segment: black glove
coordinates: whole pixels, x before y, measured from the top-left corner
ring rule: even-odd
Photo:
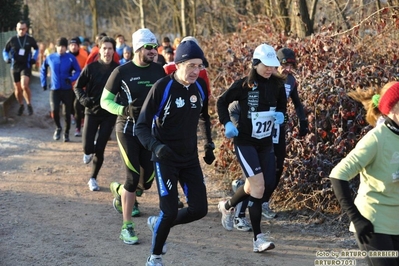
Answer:
[[[72,84],[70,79],[68,78],[66,79],[65,80],[65,81],[67,85],[71,85]]]
[[[300,125],[299,136],[304,136],[309,132],[308,127],[308,121],[306,120],[300,120]]]
[[[334,178],[330,178],[333,188],[335,194],[340,204],[343,211],[346,212],[350,219],[353,223],[356,231],[356,234],[361,244],[368,244],[368,240],[367,237],[371,237],[374,230],[372,223],[364,217],[362,215],[358,210],[352,199],[348,181],[341,180]]]
[[[94,103],[93,99],[90,97],[86,97],[88,96],[84,97],[83,96],[82,102],[81,102],[83,106],[89,108],[93,107]]]
[[[156,145],[154,149],[153,150],[157,158],[158,157],[160,159],[166,159],[172,157],[173,157],[173,152],[167,145],[163,144],[159,143],[161,144]]]
[[[212,142],[205,145],[204,144],[205,157],[203,157],[204,161],[209,165],[211,165],[215,159],[215,157],[213,151],[215,147],[214,143]]]
[[[9,64],[11,64],[12,60],[10,59],[11,58],[7,59],[6,63]]]
[[[368,238],[370,238],[371,237],[374,230],[373,224],[359,213],[357,216],[352,219],[351,219],[354,225],[356,232],[356,233],[361,244],[367,244],[369,243]]]
[[[36,61],[35,59],[30,59],[30,64],[33,65],[37,62]]]
[[[141,106],[133,106],[134,102],[130,103],[129,104],[129,105],[124,107],[123,112],[124,115],[133,118],[137,118],[139,115],[141,108]]]
[[[43,86],[42,88],[44,92],[45,91],[47,90],[47,86]]]

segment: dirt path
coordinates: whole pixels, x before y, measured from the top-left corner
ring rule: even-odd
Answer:
[[[67,143],[52,140],[54,126],[49,116],[48,91],[42,91],[37,77],[33,77],[31,86],[33,98],[34,115],[30,117],[26,115],[19,117],[15,115],[18,108],[15,104],[10,111],[11,117],[9,123],[0,126],[0,266],[27,265],[144,265],[150,250],[151,234],[146,224],[147,217],[158,213],[156,189],[156,184],[139,199],[142,215],[134,220],[141,244],[131,246],[124,244],[118,239],[122,218],[112,207],[112,195],[109,190],[109,184],[113,181],[124,182],[124,174],[115,137],[108,144],[105,155],[105,161],[98,178],[101,192],[89,192],[87,183],[91,167],[82,163],[81,139],[71,135],[71,142]],[[326,224],[309,224],[307,217],[292,218],[291,213],[280,213],[279,217],[273,220],[262,220],[263,231],[270,231],[277,248],[259,255],[252,252],[252,234],[236,231],[228,232],[221,227],[217,203],[225,195],[208,179],[209,214],[203,220],[173,228],[168,239],[168,253],[163,257],[166,265],[212,266],[217,265],[280,265],[290,266],[303,265],[314,265],[317,251],[340,251],[344,249],[356,249],[355,243],[349,234],[341,234],[334,228]],[[213,172],[211,166],[204,166],[204,172],[206,176]],[[365,265],[359,259],[356,265]]]

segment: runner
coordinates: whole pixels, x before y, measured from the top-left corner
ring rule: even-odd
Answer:
[[[284,115],[286,111],[287,99],[284,88],[283,80],[272,75],[276,67],[280,66],[274,48],[266,44],[262,44],[255,49],[252,62],[252,68],[248,76],[233,83],[225,93],[221,95],[217,102],[219,121],[224,125],[226,137],[230,138],[234,137],[234,143],[236,154],[246,178],[244,186],[239,187],[231,199],[219,202],[218,208],[222,215],[222,225],[227,230],[233,230],[234,207],[240,202],[248,198],[248,202],[251,224],[254,235],[253,242],[253,252],[261,252],[275,248],[274,243],[269,240],[267,235],[261,232],[262,198],[266,190],[274,188],[275,178],[275,163],[273,153],[272,133],[275,124],[282,124],[284,120]],[[238,123],[239,132],[231,121],[228,106],[234,101],[238,101],[240,106],[240,117]]]
[[[112,60],[116,44],[112,38],[108,37],[103,37],[99,42],[99,52],[100,56],[98,60],[86,66],[81,73],[75,85],[74,90],[77,99],[85,108],[85,116],[82,140],[84,154],[83,161],[86,165],[93,159],[92,173],[88,183],[90,191],[96,191],[100,190],[97,181],[97,176],[100,170],[104,160],[104,151],[115,124],[116,116],[101,108],[100,103],[100,99],[107,80],[111,73],[118,65]]]
[[[200,70],[204,68],[203,62],[204,54],[200,47],[193,40],[180,43],[176,52],[175,61],[177,69],[173,74],[158,81],[151,89],[144,103],[137,125],[137,134],[141,142],[147,149],[152,151],[152,159],[156,173],[156,180],[161,210],[159,216],[150,216],[147,223],[153,234],[151,255],[147,260],[146,266],[163,266],[161,255],[166,252],[165,243],[171,228],[176,225],[189,223],[200,219],[206,215],[208,210],[206,187],[198,156],[197,139],[197,131],[199,119],[203,120],[201,125],[206,136],[205,155],[204,159],[207,164],[212,164],[215,158],[213,153],[214,145],[211,138],[210,119],[208,112],[208,97],[205,80],[198,78]],[[188,207],[179,209],[177,199],[178,181],[183,188],[187,201]]]
[[[38,46],[34,38],[27,34],[28,26],[25,21],[19,21],[16,27],[17,35],[12,37],[7,41],[3,50],[3,58],[6,63],[11,64],[11,73],[13,80],[15,97],[20,105],[17,115],[20,116],[23,114],[25,108],[22,100],[25,99],[29,115],[33,115],[33,109],[31,103],[31,91],[29,85],[32,67],[36,62],[39,51]],[[34,49],[34,52],[32,56],[32,49]]]
[[[71,113],[73,97],[72,83],[79,77],[81,70],[76,58],[71,54],[66,52],[68,44],[68,40],[62,37],[57,40],[56,47],[57,52],[50,55],[45,59],[40,71],[40,77],[43,90],[47,90],[47,71],[50,66],[51,74],[50,101],[51,115],[55,123],[56,127],[53,137],[54,140],[59,140],[61,135],[62,129],[60,118],[60,105],[63,104],[65,113],[65,129],[63,137],[63,142],[69,142],[69,132],[71,124]]]
[[[148,29],[140,29],[132,34],[134,56],[132,61],[120,66],[113,71],[106,84],[101,99],[101,107],[113,114],[118,115],[116,126],[116,131],[117,139],[121,154],[126,170],[126,180],[124,186],[115,181],[109,185],[114,197],[114,208],[123,212],[123,223],[120,235],[120,239],[127,244],[135,244],[139,241],[134,230],[134,224],[132,220],[132,215],[136,216],[140,215],[137,205],[137,203],[133,214],[133,207],[136,201],[136,190],[140,196],[142,191],[150,188],[154,178],[154,170],[151,160],[151,152],[145,149],[138,139],[135,132],[136,122],[145,98],[152,85],[160,78],[165,76],[162,66],[153,62],[154,58],[157,54],[157,41],[155,35]],[[141,173],[143,177],[143,187],[138,189]]]

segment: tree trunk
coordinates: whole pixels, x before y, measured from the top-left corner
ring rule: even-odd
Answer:
[[[298,37],[303,38],[312,34],[313,32],[313,22],[310,18],[306,0],[298,0],[295,6],[295,10],[294,14],[297,14],[295,21],[296,32],[298,36]]]
[[[98,22],[97,24],[98,19],[96,3],[96,0],[90,0],[90,8],[92,15],[92,28],[93,40],[98,34]]]
[[[145,28],[146,27],[145,22],[145,14],[143,6],[143,2],[144,1],[140,0],[139,1],[138,3],[137,0],[132,0],[135,5],[139,8],[140,12],[140,26],[141,28]]]
[[[288,10],[286,1],[285,0],[282,0],[278,1],[278,6],[277,4],[279,19],[281,20],[283,28],[284,34],[287,35],[291,30],[291,24]]]
[[[197,18],[196,14],[197,10],[196,5],[197,1],[195,0],[191,0],[192,8],[192,35],[195,36],[197,35],[197,29],[196,24],[197,26]]]
[[[182,30],[182,36],[186,36],[187,32],[186,29],[186,25],[185,8],[185,0],[181,0],[181,14]]]

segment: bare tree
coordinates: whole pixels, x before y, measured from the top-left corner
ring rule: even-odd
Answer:
[[[143,1],[141,0],[132,0],[135,5],[139,8],[140,12],[140,22],[141,28],[146,28],[145,19],[145,14],[143,5]]]

